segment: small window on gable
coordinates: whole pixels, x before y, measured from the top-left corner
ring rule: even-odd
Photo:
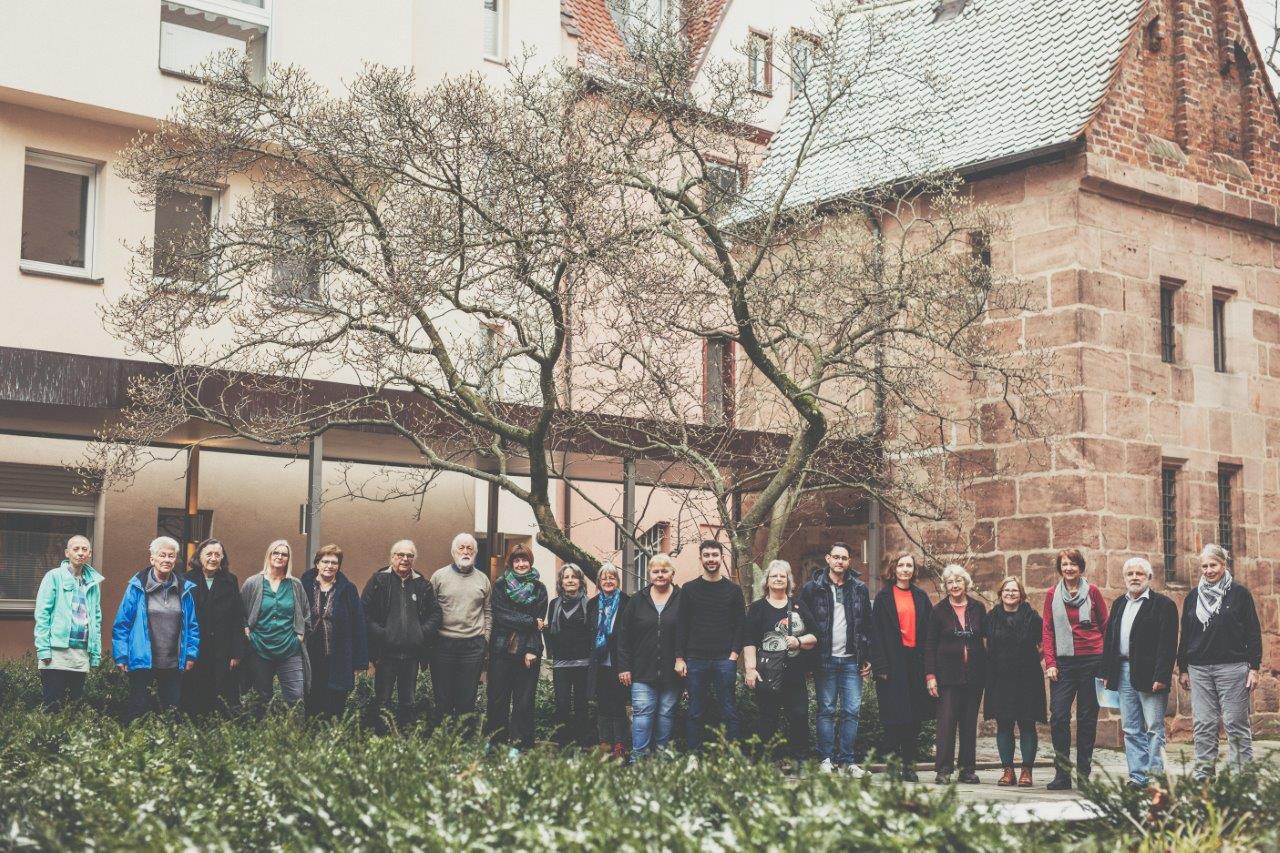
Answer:
[[[816,38],[808,34],[793,30],[790,46],[792,84],[795,89],[803,89],[813,66],[817,54],[818,46]]]
[[[742,188],[742,173],[736,166],[726,163],[709,160],[705,162],[704,173],[708,188],[708,202],[712,205],[721,204],[738,196]]]
[[[181,3],[161,2],[159,68],[165,73],[194,78],[203,64],[228,50],[249,62],[251,77],[258,82],[265,77],[267,54],[266,48],[269,14],[264,0],[185,0]]]
[[[751,90],[759,94],[770,95],[772,91],[772,38],[767,34],[752,30],[749,36],[747,56],[748,62],[748,79]]]
[[[24,270],[82,277],[92,276],[96,199],[96,182],[98,167],[94,164],[67,158],[28,152],[26,157],[23,186],[20,253],[20,265]]]
[[[735,376],[734,343],[728,337],[713,336],[705,339],[704,348],[703,393],[704,417],[706,425],[716,427],[729,427],[733,425],[735,391]]]

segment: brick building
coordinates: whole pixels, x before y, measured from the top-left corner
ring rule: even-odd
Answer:
[[[977,199],[999,207],[1010,226],[990,247],[993,269],[1025,279],[1037,310],[989,320],[989,328],[1005,345],[1051,347],[1066,389],[1055,405],[1056,437],[1040,453],[1015,439],[997,404],[982,401],[982,430],[968,450],[1000,472],[972,484],[973,520],[916,531],[945,550],[962,552],[980,588],[990,592],[1007,573],[1023,579],[1037,608],[1056,577],[1052,563],[1057,548],[1080,547],[1109,599],[1121,592],[1120,566],[1130,555],[1146,556],[1157,569],[1156,584],[1179,602],[1198,578],[1197,552],[1203,543],[1222,542],[1234,552],[1234,575],[1257,596],[1264,633],[1263,682],[1254,701],[1255,714],[1273,720],[1280,709],[1280,595],[1275,576],[1280,540],[1280,141],[1276,100],[1240,0],[1075,0],[1052,4],[997,0],[976,3],[909,0],[868,6],[840,55],[864,64],[867,88],[896,80],[894,91],[873,91],[824,125],[793,189],[793,202],[822,204],[938,169],[959,171]],[[756,179],[763,191],[786,164],[809,120],[806,103],[794,102]],[[1190,698],[1179,694],[1169,708],[1183,730]],[[905,78],[875,72],[891,63],[922,72]]]

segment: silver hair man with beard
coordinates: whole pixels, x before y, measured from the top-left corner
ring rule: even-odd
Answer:
[[[478,685],[491,624],[491,614],[489,601],[490,581],[486,573],[476,568],[477,540],[469,533],[459,533],[451,544],[452,563],[434,572],[429,578],[444,618],[432,652],[430,664],[433,690],[440,719],[474,715]]]

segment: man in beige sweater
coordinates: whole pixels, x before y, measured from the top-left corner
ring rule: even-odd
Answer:
[[[452,563],[435,571],[429,579],[443,615],[442,624],[431,654],[430,666],[434,696],[441,722],[451,716],[474,716],[478,684],[491,625],[491,614],[489,601],[490,583],[486,573],[476,567],[477,541],[469,533],[459,533],[451,544]]]

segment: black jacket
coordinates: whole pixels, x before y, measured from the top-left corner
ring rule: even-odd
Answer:
[[[908,723],[931,719],[935,716],[936,700],[928,694],[923,663],[923,650],[927,640],[929,619],[932,612],[932,604],[927,594],[913,583],[910,589],[915,607],[915,624],[916,646],[910,649],[903,645],[892,585],[878,591],[872,610],[872,639],[870,653],[881,720]]]
[[[868,587],[851,571],[846,574],[845,593],[843,601],[846,624],[846,653],[860,663],[868,660],[872,643],[870,629],[871,605]],[[832,585],[827,571],[820,571],[801,589],[800,598],[814,616],[815,621],[814,632],[817,637],[816,658],[820,660],[830,656],[832,649],[834,619]]]
[[[200,635],[200,645],[197,661],[201,667],[226,667],[231,659],[244,659],[248,641],[245,635],[246,615],[237,577],[223,568],[214,574],[212,587],[207,587],[202,571],[189,571],[184,578],[194,585],[192,593]]]
[[[1025,601],[1011,614],[998,604],[984,616],[984,631],[987,649],[984,718],[1000,721],[1026,721],[1045,722],[1046,715],[1045,679],[1040,651],[1043,628],[1041,616]]]
[[[588,695],[595,695],[601,667],[605,666],[605,659],[609,660],[607,677],[617,679],[613,673],[618,671],[619,654],[618,647],[622,617],[631,597],[619,590],[619,599],[613,622],[612,630],[608,633],[604,649],[596,649],[594,643],[599,620],[599,594],[589,600],[587,608],[587,621],[591,647],[590,663],[588,671]]]
[[[366,584],[361,598],[368,635],[368,658],[375,664],[394,650],[387,648],[387,626],[393,581],[399,583],[399,578],[389,565],[375,572]],[[416,598],[418,620],[423,638],[422,647],[417,651],[420,656],[425,655],[433,642],[442,622],[442,614],[436,600],[434,590],[428,580],[414,570],[408,582],[408,592]]]
[[[547,610],[545,640],[548,654],[556,661],[589,660],[594,645],[595,625],[589,622],[588,614],[589,602],[584,597],[579,608],[573,617],[565,616],[562,609],[564,603],[560,595],[551,600]],[[556,618],[558,610],[560,627],[556,627]]]
[[[945,597],[933,607],[930,615],[928,636],[925,645],[924,661],[926,676],[933,675],[940,686],[985,685],[986,673],[985,665],[984,626],[985,607],[979,602],[968,597],[965,614],[967,637],[957,636],[960,626],[949,599]],[[966,647],[968,651],[967,665],[964,656]]]
[[[332,589],[331,630],[326,684],[313,683],[313,687],[325,687],[337,691],[351,691],[354,687],[354,671],[365,669],[368,664],[367,633],[363,607],[356,587],[339,571]],[[314,568],[304,573],[301,580],[309,601],[310,622],[307,626],[308,642],[323,642],[320,636],[322,613],[317,611],[315,597],[319,572]],[[310,658],[312,667],[316,667],[318,660],[314,655]]]
[[[543,655],[543,633],[537,629],[536,620],[546,616],[548,598],[546,588],[539,580],[535,582],[536,592],[535,599],[529,604],[520,604],[511,599],[501,576],[494,582],[490,595],[492,626],[490,641],[490,655],[509,654],[522,658],[526,654]]]
[[[1251,669],[1258,670],[1261,664],[1262,645],[1260,624],[1253,598],[1246,588],[1233,582],[1225,595],[1218,614],[1205,627],[1196,615],[1197,589],[1193,589],[1185,598],[1181,619],[1181,636],[1177,658],[1178,670],[1186,673],[1188,665],[1203,665],[1246,662]]]
[[[1177,653],[1178,621],[1177,607],[1172,600],[1150,589],[1149,600],[1141,605],[1130,631],[1128,658],[1131,684],[1135,690],[1150,693],[1154,682],[1161,682],[1165,688],[1159,692],[1168,692],[1171,685],[1173,669]],[[1127,594],[1115,599],[1112,605],[1104,638],[1104,647],[1099,677],[1104,679],[1109,690],[1118,690],[1121,662],[1119,651],[1123,614],[1131,602]]]
[[[615,630],[619,634],[617,672],[631,672],[633,681],[648,684],[663,683],[668,685],[679,683],[674,668],[677,640],[677,628],[681,604],[679,587],[673,585],[671,594],[660,616],[650,596],[651,587],[646,587],[629,600],[619,619],[621,623]]]

